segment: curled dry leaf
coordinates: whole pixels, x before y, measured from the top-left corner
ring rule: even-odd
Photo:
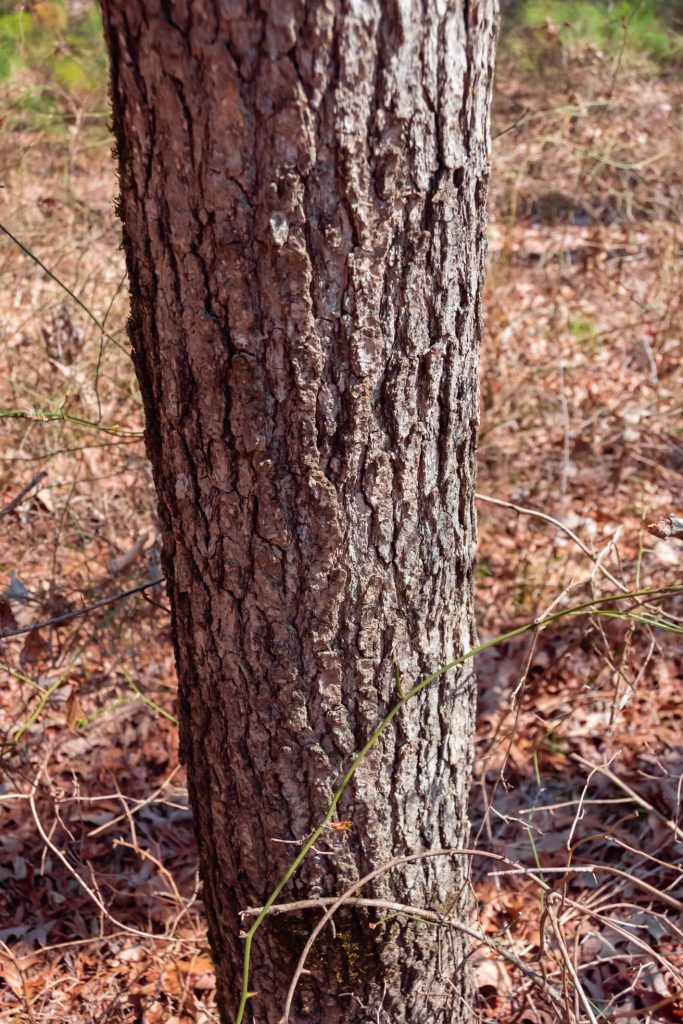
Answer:
[[[647,530],[654,536],[662,540],[667,540],[670,538],[683,539],[683,521],[672,513],[665,517],[652,523],[647,524]]]
[[[34,629],[26,635],[20,659],[21,666],[30,665],[34,665],[43,662],[49,655],[49,644],[39,629]]]

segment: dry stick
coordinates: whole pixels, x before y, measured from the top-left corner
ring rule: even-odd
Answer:
[[[480,500],[501,507],[510,509],[520,514],[537,518],[550,523],[565,533],[594,564],[593,574],[598,570],[623,592],[626,588],[602,564],[602,557],[616,541],[616,537],[612,539],[598,555],[591,551],[572,530],[559,520],[543,512],[518,505],[514,503],[477,493],[475,497]]]
[[[30,997],[25,974],[11,949],[4,941],[0,940],[0,956],[4,957],[12,964],[19,978],[21,987],[21,995],[23,1000],[26,1016],[31,1024],[35,1021],[32,1011],[32,1000]]]
[[[47,471],[41,471],[35,475],[29,483],[4,507],[0,511],[0,518],[4,517],[10,513],[21,504],[34,487],[38,485],[42,480],[48,476]]]
[[[167,926],[167,934],[171,937],[174,935],[183,917],[187,915],[199,898],[200,893],[201,881],[198,869],[195,874],[195,879],[193,891],[189,899],[185,901],[183,906],[173,920],[170,926]]]
[[[559,394],[563,432],[562,461],[560,475],[560,498],[562,510],[565,508],[568,485],[570,457],[570,422],[569,405],[567,399],[565,383],[564,364],[561,356],[558,352],[558,360]]]
[[[496,795],[499,783],[503,781],[513,743],[517,732],[517,728],[521,712],[521,701],[516,700],[525,687],[540,633],[540,627],[533,635],[522,673],[509,699],[511,707],[514,711],[514,721],[509,733],[509,739],[498,777],[493,785],[493,791],[487,805],[486,815],[477,835],[478,840],[484,827],[488,827],[489,810]],[[559,603],[568,595],[571,590],[579,588],[592,580],[599,563],[596,563],[590,576],[575,584],[571,583],[561,591],[545,609],[536,618],[539,622],[547,618]],[[493,736],[489,741],[483,759],[484,760],[493,746],[510,712],[506,712],[500,721]]]
[[[514,503],[488,496],[477,492],[475,496],[478,500],[515,511],[519,514],[534,517],[549,523],[565,533],[596,566],[605,577],[622,592],[626,592],[627,588],[602,565],[599,559],[577,535],[577,534],[559,520],[546,513],[533,509],[521,506]]]
[[[562,997],[564,1001],[564,1013],[567,1024],[582,1024],[581,1017],[579,1016],[577,1004],[577,997],[574,990],[573,1009],[573,1015],[571,1011],[571,1004],[568,980],[571,976],[567,971],[566,962],[561,953],[559,957],[551,952],[551,955],[559,970],[560,974],[560,982],[562,986]],[[549,895],[544,909],[542,923],[550,919],[550,904],[551,896]],[[557,941],[557,934],[553,928],[553,933]]]
[[[531,874],[535,877],[536,873],[549,874],[566,874],[573,875],[581,873],[597,874],[598,873],[607,874],[631,883],[637,888],[641,889],[650,896],[657,899],[683,914],[683,903],[675,898],[651,885],[642,879],[612,865],[591,863],[582,863],[555,867],[546,867],[540,868],[517,865],[498,872],[491,872],[491,875],[500,877],[521,874],[527,875]],[[597,837],[602,837],[603,833],[599,833]]]
[[[115,776],[114,781],[118,799],[123,809],[123,818],[127,821],[130,832],[132,843],[134,844],[134,848],[137,848],[137,832],[136,825],[127,802],[124,797],[119,788],[118,781]],[[114,840],[114,845],[116,845],[116,840]]]
[[[570,758],[583,766],[599,772],[608,778],[624,792],[628,794],[634,802],[654,815],[661,821],[670,828],[678,840],[683,840],[683,830],[672,820],[668,818],[623,781],[606,766],[596,766],[576,753],[570,753]]]
[[[140,800],[133,800],[135,806],[130,810],[98,826],[86,834],[89,838],[98,835],[122,821],[128,818],[129,814],[136,814],[146,806],[154,802],[157,798],[170,783],[173,778],[180,769],[180,765],[176,765],[160,786],[144,799]],[[126,798],[121,795],[123,799],[131,799]]]
[[[249,988],[251,949],[254,936],[266,917],[269,910],[333,818],[336,809],[341,797],[367,755],[383,735],[393,720],[409,700],[420,693],[433,682],[455,667],[459,667],[472,658],[497,645],[566,617],[575,617],[588,614],[605,614],[601,606],[626,598],[661,596],[683,592],[682,584],[658,588],[644,588],[621,594],[592,599],[574,607],[554,612],[541,621],[535,619],[504,634],[493,638],[466,652],[428,676],[403,695],[377,727],[350,765],[335,792],[324,817],[303,846],[271,893],[254,923],[246,934],[243,959],[242,988],[235,1024],[241,1024],[251,994]],[[624,612],[622,616],[630,617],[630,613]]]
[[[166,866],[156,857],[149,851],[141,847],[135,842],[129,842],[122,839],[118,838],[113,841],[113,847],[124,847],[132,850],[142,858],[147,860],[156,866],[159,871],[166,879],[171,890],[171,895],[177,905],[183,907],[185,902],[178,889],[172,874]]]
[[[576,971],[577,980],[578,982],[579,959],[580,927],[575,929],[574,936],[574,946],[572,963]],[[578,995],[575,993],[575,1007],[578,1007]],[[579,1015],[577,1010],[577,1017],[580,1021]],[[605,1016],[604,1015],[601,1010],[601,1016]],[[562,923],[558,921],[558,925]]]
[[[162,577],[156,580],[144,583],[121,593],[100,600],[82,608],[23,627],[7,630],[0,633],[0,640],[32,632],[34,630],[51,626],[86,615],[90,612],[117,602],[137,593],[150,589],[165,581]]]
[[[566,534],[594,564],[594,573],[598,570],[614,585],[626,595],[627,591],[625,585],[621,582],[602,565],[602,556],[614,542],[614,537],[598,556],[582,542],[576,533],[556,518],[538,510],[518,505],[514,503],[499,499],[478,492],[474,495],[478,500],[515,511],[519,514],[534,517],[551,524]],[[677,616],[671,616],[672,619],[677,620]]]
[[[104,349],[104,335],[101,335],[95,372],[94,381],[94,389],[97,400],[98,408],[98,423],[102,418],[102,409],[99,391],[99,385]],[[127,279],[127,273],[125,270],[111,299],[102,317],[102,327],[105,327],[111,310],[116,299],[124,287]]]
[[[468,926],[456,919],[435,911],[384,899],[374,898],[348,897],[343,900],[344,905],[380,909],[421,921],[455,929],[482,943],[506,959],[545,990],[544,979],[521,959],[492,940],[484,933]],[[337,903],[339,897],[322,897],[317,899],[305,899],[286,904],[274,904],[269,911],[270,916],[282,914],[296,911],[329,907]],[[240,916],[256,916],[263,908],[248,908],[241,912]],[[549,991],[548,995],[552,999],[554,994]]]
[[[607,837],[608,841],[621,847],[636,855],[641,862],[647,860],[652,862],[669,870],[676,872],[679,876],[683,874],[683,868],[674,863],[665,861],[645,851],[628,844],[622,839],[613,835]]]
[[[583,817],[583,802],[590,787],[593,777],[598,768],[594,768],[590,772],[584,784],[582,791],[567,839],[565,844],[571,858],[573,852],[572,847],[572,841],[574,834],[579,822]],[[618,755],[614,754],[610,760],[609,764]]]
[[[52,951],[98,943],[99,942],[107,942],[113,939],[127,935],[126,931],[117,931],[107,934],[103,934],[80,939],[69,940],[52,945],[42,946],[38,949],[22,955],[18,957],[18,960],[34,959]]]
[[[641,915],[645,912],[643,906],[626,899],[614,899],[610,902],[611,893],[603,894],[599,892],[594,892],[582,902],[575,904],[584,912],[591,911],[598,919],[607,912],[629,910]],[[660,920],[679,936],[682,934],[680,928],[664,913],[655,910],[649,905],[646,910],[652,917]],[[563,920],[571,920],[580,915],[576,914],[571,916],[565,911]],[[610,887],[619,890],[613,894],[616,898],[624,887],[624,885]],[[683,979],[683,974],[679,971],[677,976]],[[677,970],[671,965],[669,965],[675,974]]]
[[[574,993],[585,1009],[591,1024],[598,1024],[597,1020],[589,1001],[586,996],[568,951],[559,923],[551,905],[553,899],[560,899],[559,894],[553,894],[548,897],[545,908],[558,946],[563,964],[574,985]],[[581,1019],[576,1011],[577,1022]],[[575,1012],[577,1007],[575,1002]]]
[[[32,260],[80,307],[99,329],[106,338],[122,351],[129,356],[128,349],[110,333],[106,329],[104,325],[78,296],[47,267],[33,252],[14,235],[10,231],[4,224],[0,223],[0,230],[26,255]]]
[[[592,910],[588,907],[564,895],[562,899],[564,904],[570,906],[586,916],[596,920],[639,948],[647,955],[656,961],[665,970],[669,971],[679,982],[683,981],[683,973],[645,941],[610,918],[605,918],[597,911]],[[609,905],[613,909],[620,907],[633,907],[633,904],[623,903]],[[537,878],[536,882],[547,892],[551,890],[544,886],[541,880]]]
[[[492,737],[489,742],[482,758],[482,788],[485,789],[486,761],[512,709],[514,718],[498,775],[493,784],[491,794],[485,793],[484,801],[486,810],[474,841],[478,845],[482,832],[486,830],[488,837],[492,839],[490,820],[490,813],[493,808],[493,802],[496,797],[499,784],[504,783],[504,778],[522,710],[522,701],[517,699],[523,691],[526,684],[540,633],[540,626],[533,634],[523,669],[515,688],[510,697],[510,707],[501,718]],[[554,602],[540,618],[547,616],[554,606]]]
[[[664,912],[655,910],[650,904],[646,909],[640,904],[624,900],[618,902],[606,903],[598,900],[591,904],[591,908],[598,912],[603,913],[609,910],[611,912],[617,909],[621,910],[626,909],[634,912],[638,915],[644,916],[645,912],[652,918],[661,923],[669,929],[671,933],[679,939],[683,939],[683,930],[669,917]],[[681,955],[678,951],[680,947],[676,947],[676,954]],[[617,888],[622,889],[623,885]]]
[[[522,673],[510,697],[510,704],[514,714],[514,721],[509,733],[509,739],[498,776],[493,785],[493,791],[490,797],[485,795],[486,813],[475,838],[477,843],[484,828],[490,834],[490,812],[493,808],[492,803],[495,798],[498,786],[503,780],[521,712],[521,701],[516,700],[525,687],[540,632],[540,626],[532,638]],[[589,577],[575,584],[571,583],[561,591],[536,619],[539,623],[548,617],[553,610],[572,590],[576,589],[593,580],[595,573],[600,565],[601,553],[597,558],[593,569]],[[481,760],[485,764],[490,751],[495,743],[510,712],[508,711],[501,719],[497,726],[494,734],[490,739]],[[482,772],[482,785],[485,785],[484,780],[484,772]],[[497,501],[497,499],[487,499],[483,499]]]
[[[581,907],[583,912],[587,909],[603,912],[610,909],[627,906],[639,911],[643,908],[636,903],[614,902],[615,896],[626,888],[626,881],[619,881],[608,886],[605,882],[587,895],[583,894],[581,902],[576,905]],[[566,870],[567,878],[557,880],[553,886],[553,893],[561,886],[562,906],[562,922],[569,921],[582,915],[574,907],[568,912],[564,907],[567,883],[576,877],[579,871],[567,866],[559,868],[551,867],[543,867],[543,875]],[[543,967],[543,958],[545,939],[545,928],[548,917],[548,908],[547,901],[541,901],[545,903],[539,926],[539,940],[537,952],[531,956],[531,962],[536,961]],[[679,930],[665,914],[660,914],[649,906],[648,912],[663,919],[677,934]],[[596,873],[595,868],[611,873],[604,864],[592,864],[591,873]],[[514,871],[491,871],[492,875],[514,874]],[[636,878],[630,877],[631,881],[638,885]]]
[[[65,454],[107,447],[111,447],[138,444],[142,442],[143,436],[139,436],[128,440],[122,439],[115,441],[105,442],[90,444],[81,444],[52,449],[51,450],[35,456],[4,456],[4,461],[10,463],[17,463],[45,461],[59,454]]]
[[[52,841],[45,831],[36,807],[35,796],[43,771],[41,767],[32,786],[28,799],[35,825],[44,843],[61,862],[98,908],[105,918],[115,925],[115,927],[131,934],[148,939],[153,939],[157,936],[128,926],[114,918],[96,893],[82,878],[63,853]]]
[[[575,799],[573,800],[560,801],[549,804],[542,804],[518,809],[518,814],[535,814],[555,810],[562,809],[576,805],[579,801]],[[585,799],[581,802],[584,806],[591,805],[596,805],[601,807],[605,805],[626,804],[633,802],[629,797],[613,798],[605,798]],[[99,798],[78,798],[83,800],[110,799],[104,796]]]

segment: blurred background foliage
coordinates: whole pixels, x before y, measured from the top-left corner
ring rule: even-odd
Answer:
[[[0,82],[4,84],[7,100],[2,117],[2,127],[61,130],[78,118],[106,125],[108,107],[106,91],[107,67],[98,5],[86,0],[39,0],[33,3],[0,0]],[[513,63],[519,73],[560,76],[571,62],[610,61],[645,72],[659,73],[668,66],[676,70],[683,60],[683,4],[677,0],[502,0],[503,15],[499,61]]]
[[[107,90],[107,61],[102,35],[101,16],[96,4],[63,0],[40,0],[32,4],[0,0],[0,80],[4,85],[6,100],[3,106],[2,125],[5,129],[46,129],[59,130],[78,119],[99,122],[106,128],[108,111]]]
[[[519,63],[519,70],[544,72],[553,67],[559,72],[569,61],[599,59],[617,61],[624,66],[657,72],[666,64],[677,66],[683,59],[683,4],[678,0],[552,0],[513,0],[512,4],[503,1],[503,19],[499,60],[513,59]]]

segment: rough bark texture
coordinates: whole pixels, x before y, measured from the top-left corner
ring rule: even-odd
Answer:
[[[182,744],[195,816],[210,935],[226,1021],[235,1014],[242,954],[238,910],[262,902],[297,850],[279,841],[305,837],[323,816],[342,770],[395,700],[394,666],[410,685],[473,642],[474,456],[478,412],[477,363],[489,149],[488,116],[495,30],[496,0],[104,0],[132,304],[131,339],[146,412],[148,449],[157,485],[177,646]],[[351,832],[333,832],[308,859],[287,897],[331,893],[396,854],[464,841],[474,699],[472,678],[451,673],[410,705],[360,770],[339,811],[354,822]],[[297,1020],[326,1023],[373,1020],[423,1024],[467,1019],[461,938],[406,921],[370,930],[367,916],[350,910],[320,944],[297,1004]],[[256,943],[249,1012],[258,1024],[278,1022],[291,967],[314,918],[301,914],[266,922]],[[466,908],[466,865],[434,859],[383,878],[373,894],[431,907]]]

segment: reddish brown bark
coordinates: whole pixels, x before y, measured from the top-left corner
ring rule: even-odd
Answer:
[[[147,418],[147,445],[157,486],[176,639],[182,744],[195,816],[206,907],[225,1020],[232,1019],[238,997],[242,947],[239,910],[262,902],[297,850],[276,840],[299,840],[321,820],[341,772],[395,699],[394,666],[412,683],[468,647],[473,641],[474,457],[478,408],[476,375],[489,149],[488,114],[495,29],[495,0],[433,2],[374,0],[104,0],[132,304],[130,335]],[[308,859],[287,895],[331,894],[395,854],[464,840],[474,698],[472,678],[451,673],[411,705],[359,771],[339,810],[354,828],[331,835]],[[422,1024],[466,1019],[462,940],[408,920],[370,930],[367,912],[348,912],[317,952],[297,1005],[297,1020],[326,1022],[376,1020]],[[315,917],[300,914],[266,922],[256,943],[250,1013],[257,1022],[277,1022],[293,961]],[[402,902],[465,911],[467,865],[434,859],[384,878],[373,891]]]

